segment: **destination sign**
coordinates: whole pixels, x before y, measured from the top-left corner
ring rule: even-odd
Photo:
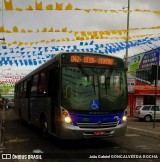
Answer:
[[[77,64],[96,65],[113,66],[122,67],[122,68],[124,67],[124,63],[122,59],[111,56],[104,55],[91,53],[63,53],[61,59],[62,63]]]
[[[70,62],[73,63],[80,63],[95,64],[100,64],[109,65],[113,65],[113,59],[112,58],[108,58],[97,56],[82,56],[78,55],[80,56],[76,55],[71,55],[70,58]]]

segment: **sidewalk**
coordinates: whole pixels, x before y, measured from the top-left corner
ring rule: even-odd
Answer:
[[[155,122],[155,127],[153,128],[154,123],[153,121],[151,122],[140,121],[140,120],[133,117],[128,117],[128,121],[127,132],[130,133],[138,134],[148,136],[155,138],[156,138],[160,139],[160,120],[156,121]]]

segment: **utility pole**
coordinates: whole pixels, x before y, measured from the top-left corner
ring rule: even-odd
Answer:
[[[127,64],[128,60],[127,62],[128,58],[128,47],[129,33],[129,29],[130,15],[130,0],[128,0],[128,7],[123,7],[123,9],[127,8],[127,29],[126,42],[126,49],[125,60],[126,66],[127,68]]]
[[[158,77],[159,72],[158,74],[159,66],[157,63],[156,67],[156,71],[155,84],[155,100],[154,113],[153,124],[153,128],[155,128],[155,122],[156,114],[157,100],[157,93],[158,85],[158,81],[159,75]]]
[[[129,25],[130,11],[130,0],[128,0],[128,7],[127,20],[127,33],[126,46],[126,57],[128,60],[128,47],[127,44],[128,46],[129,34]],[[127,61],[127,60],[126,59],[126,61]]]

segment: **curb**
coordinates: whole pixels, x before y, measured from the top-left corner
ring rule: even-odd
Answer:
[[[127,132],[129,133],[133,133],[137,134],[151,137],[155,138],[160,139],[160,133],[147,130],[130,127],[127,127]]]

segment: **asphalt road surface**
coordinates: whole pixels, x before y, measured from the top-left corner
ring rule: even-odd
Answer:
[[[160,153],[160,140],[151,137],[143,136],[136,134],[130,134],[126,133],[126,136],[118,138],[95,139],[77,140],[59,140],[55,138],[51,137],[45,139],[40,135],[40,131],[34,127],[24,124],[19,123],[13,109],[5,111],[5,120],[3,129],[2,133],[3,145],[1,149],[2,154],[23,155],[28,157],[28,154],[37,153],[42,152],[43,158],[47,158],[49,160],[22,160],[21,157],[17,160],[6,160],[2,159],[0,161],[19,162],[23,161],[26,162],[32,161],[35,162],[51,161],[60,162],[66,161],[73,162],[75,161],[80,162],[85,161],[96,162],[98,161],[103,162],[114,161],[118,162],[120,161],[124,161],[128,162],[130,159],[127,158],[123,159],[119,156],[125,155],[132,154],[132,157],[136,155],[136,158],[133,158],[132,161],[143,162],[149,161],[150,162],[159,161],[160,159],[156,159],[156,156],[151,158],[150,154],[155,153]],[[144,155],[145,153],[149,153],[148,158],[143,159],[138,155]]]

